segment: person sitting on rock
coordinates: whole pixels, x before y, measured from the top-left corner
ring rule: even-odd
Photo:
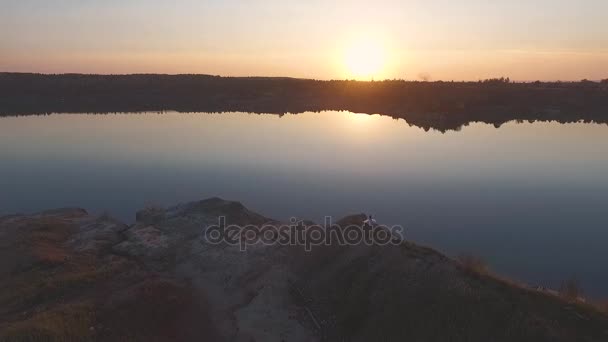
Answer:
[[[377,224],[376,220],[374,219],[373,219],[372,215],[369,215],[368,219],[367,219],[363,222],[365,226],[366,225],[367,225],[371,227],[375,227]]]

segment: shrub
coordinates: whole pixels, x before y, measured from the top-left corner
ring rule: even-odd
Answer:
[[[608,299],[604,299],[606,300],[601,300],[596,302],[595,305],[599,310],[603,312],[608,314]]]
[[[477,256],[468,254],[461,254],[457,259],[464,268],[469,271],[481,274],[488,274],[489,270],[488,266],[483,259]]]
[[[572,277],[572,278],[562,282],[559,292],[560,296],[568,300],[577,300],[582,296],[583,292],[581,286],[576,278]]]

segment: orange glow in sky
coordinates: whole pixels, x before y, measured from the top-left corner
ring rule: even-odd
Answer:
[[[503,76],[516,80],[561,80],[602,79],[608,77],[608,27],[605,23],[608,0],[535,0],[488,1],[474,0],[451,1],[445,0],[380,0],[372,2],[360,0],[313,1],[270,0],[266,1],[226,0],[188,0],[178,1],[156,0],[93,0],[83,1],[9,0],[0,10],[0,71],[61,73],[66,72],[100,73],[200,73],[233,76],[284,76],[325,79],[382,79],[389,78],[445,80],[472,80]]]

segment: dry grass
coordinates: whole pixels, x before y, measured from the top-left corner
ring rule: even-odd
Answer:
[[[603,299],[605,300],[598,300],[594,302],[593,303],[594,306],[600,311],[604,313],[608,314],[608,299]]]
[[[67,305],[54,310],[41,312],[26,320],[10,323],[0,328],[0,340],[8,342],[17,341],[21,342],[56,341],[83,341],[90,340],[93,332],[90,328],[92,327],[94,320],[93,309],[91,305],[87,303],[76,303]]]
[[[461,254],[457,259],[465,270],[478,274],[488,275],[491,272],[487,264],[481,257],[469,254]]]
[[[22,246],[26,249],[25,252],[34,258],[33,262],[37,264],[47,265],[55,265],[60,264],[67,260],[68,256],[68,252],[62,244],[68,238],[72,231],[72,227],[63,223],[52,220],[43,220],[31,226],[33,226],[22,242]]]
[[[310,305],[321,321],[332,322],[323,326],[329,340],[478,341],[603,341],[607,320],[582,305],[568,305],[558,297],[546,295],[523,286],[513,286],[511,282],[496,277],[481,258],[469,255],[460,256],[458,270],[446,269],[441,256],[412,245],[402,246],[407,253],[392,253],[388,248],[362,255],[361,250],[345,249],[340,256],[318,265],[319,269],[309,272],[300,285],[307,296],[315,301]],[[398,266],[403,254],[407,266]],[[332,260],[349,260],[341,265]]]
[[[2,267],[10,276],[0,278],[0,314],[17,312],[23,308],[54,301],[59,298],[63,298],[68,294],[72,294],[110,276],[120,268],[125,266],[115,262],[103,262],[92,255],[82,253],[77,255],[67,248],[64,243],[72,232],[73,227],[56,221],[48,220],[36,220],[21,228],[18,233],[11,237],[12,244],[3,250],[6,259]]]
[[[3,273],[8,275],[0,278],[0,341],[90,341],[89,330],[94,319],[92,305],[82,301],[82,296],[94,290],[96,286],[125,268],[124,263],[99,259],[94,255],[83,253],[76,254],[66,246],[65,242],[73,231],[74,227],[54,219],[35,219],[16,229],[6,237],[6,245],[3,249],[4,264],[0,265]]]
[[[5,232],[10,232],[0,243],[0,331],[0,342],[83,341],[197,341],[218,339],[204,301],[187,285],[172,281],[155,280],[150,273],[141,269],[137,262],[118,255],[83,252],[72,250],[66,243],[75,227],[55,219],[51,220],[36,218],[16,226],[0,227]]]
[[[569,301],[574,301],[580,299],[583,295],[583,291],[578,280],[574,277],[562,282],[559,291],[560,296],[565,299]]]

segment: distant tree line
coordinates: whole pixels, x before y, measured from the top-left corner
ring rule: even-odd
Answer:
[[[498,84],[498,85],[502,84],[506,84],[510,83],[510,78],[508,77],[501,77],[499,78],[493,78],[489,79],[481,80],[478,82],[485,84]]]
[[[240,78],[203,75],[166,75],[148,74],[126,75],[96,75],[64,74],[60,75],[0,73],[0,115],[22,115],[60,112],[81,113],[137,112],[148,111],[209,112],[237,111],[280,114],[330,110],[345,110],[362,113],[377,113],[405,119],[408,123],[428,129],[448,130],[455,129],[474,121],[486,122],[498,126],[509,121],[555,120],[561,122],[586,121],[608,123],[608,80],[597,82],[513,82],[507,77],[503,77],[473,82],[461,82],[388,80],[371,82],[348,80],[323,81],[288,78],[246,77]]]

